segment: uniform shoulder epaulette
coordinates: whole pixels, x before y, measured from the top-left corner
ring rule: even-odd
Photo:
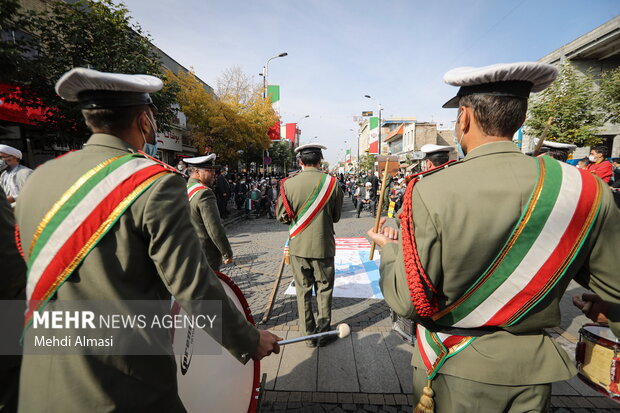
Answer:
[[[147,154],[142,151],[138,151],[140,154],[153,161],[154,161],[162,166],[170,172],[173,172],[180,175],[184,178],[187,176],[184,174],[176,168],[162,161]]]

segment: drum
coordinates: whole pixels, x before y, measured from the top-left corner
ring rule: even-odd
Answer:
[[[255,412],[257,407],[260,388],[259,380],[260,372],[260,361],[251,360],[244,365],[232,356],[226,349],[222,348],[222,353],[218,355],[177,355],[177,375],[179,395],[185,407],[189,413],[207,412],[223,412],[238,413]],[[244,313],[249,322],[255,324],[248,305],[243,294],[230,278],[220,272],[216,272],[225,291],[240,311]],[[201,330],[195,330],[193,334],[193,341],[209,340],[219,346],[208,334]],[[174,341],[186,342],[185,334],[175,330]],[[177,304],[176,311],[184,312]]]
[[[620,401],[620,392],[618,386],[620,379],[620,340],[612,333],[610,328],[606,326],[597,324],[585,324],[579,331],[580,338],[577,344],[575,357],[580,378],[595,389],[600,392],[613,399]]]

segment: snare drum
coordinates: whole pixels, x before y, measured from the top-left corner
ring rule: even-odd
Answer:
[[[609,327],[597,324],[585,324],[579,331],[580,337],[576,349],[576,361],[579,372],[579,377],[585,382],[595,388],[595,389],[613,399],[620,399],[620,392],[618,386],[620,379],[620,340],[614,335]]]
[[[185,355],[178,356],[177,375],[179,395],[185,407],[189,413],[205,412],[255,413],[257,407],[260,388],[259,382],[260,370],[260,361],[251,360],[244,365],[232,356],[225,348],[220,355]],[[227,294],[249,321],[255,324],[246,300],[241,291],[230,278],[219,272],[215,272]],[[203,340],[210,341],[219,346],[209,335],[202,330],[196,330],[193,337],[193,341]],[[177,330],[174,336],[174,341],[179,340],[183,342],[188,338]],[[184,310],[180,309],[177,304],[177,309],[184,315]]]

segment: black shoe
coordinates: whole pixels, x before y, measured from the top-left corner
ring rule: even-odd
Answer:
[[[312,339],[310,340],[306,340],[305,342],[307,347],[313,348],[317,347],[317,341],[316,339]]]
[[[338,336],[336,335],[332,335],[328,336],[319,338],[317,343],[318,347],[323,347],[328,345],[329,344],[338,340]]]
[[[358,214],[357,213],[356,218],[360,218],[360,215]]]

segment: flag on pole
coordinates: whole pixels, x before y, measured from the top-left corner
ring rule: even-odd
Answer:
[[[346,150],[345,159],[345,163],[349,163],[351,162],[351,158],[350,149],[348,149]]]
[[[267,88],[267,95],[270,99],[272,103],[272,106],[277,115],[279,116],[280,112],[280,86],[278,85],[268,85]]]
[[[369,154],[379,154],[379,144],[378,140],[379,132],[379,121],[378,117],[369,117],[369,132],[370,136],[369,143]]]

